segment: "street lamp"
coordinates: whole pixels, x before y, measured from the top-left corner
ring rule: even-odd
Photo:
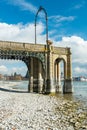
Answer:
[[[48,45],[48,22],[47,13],[45,9],[41,6],[40,6],[36,14],[35,19],[35,45],[37,43],[36,34],[36,25],[38,13],[43,10],[45,14],[46,24],[46,42]]]

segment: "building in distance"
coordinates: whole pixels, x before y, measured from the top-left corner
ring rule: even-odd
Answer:
[[[87,78],[83,76],[79,76],[81,77],[73,77],[73,81],[87,81]]]

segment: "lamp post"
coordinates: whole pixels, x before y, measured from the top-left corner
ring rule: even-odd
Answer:
[[[48,45],[48,22],[47,13],[45,9],[41,6],[40,6],[36,14],[35,19],[35,45],[37,43],[36,34],[36,26],[38,13],[43,10],[45,14],[46,24],[46,42]]]

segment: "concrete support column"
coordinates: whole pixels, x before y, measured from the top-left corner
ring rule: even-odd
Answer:
[[[64,82],[64,87],[63,92],[66,93],[72,93],[72,72],[71,59],[71,55],[67,55],[67,69],[66,78]]]
[[[55,78],[56,84],[58,79],[57,74],[58,76],[57,71],[57,62],[55,65]]]
[[[46,86],[46,93],[50,93],[51,91],[51,85],[50,72],[50,52],[48,52],[47,57],[47,73]]]
[[[57,63],[55,61],[54,68],[54,80],[55,92],[58,92],[58,88],[57,81]]]
[[[66,62],[64,62],[64,81],[67,77],[67,69]]]
[[[60,67],[60,63],[57,63],[57,92],[62,92],[61,81],[61,74],[60,71],[61,73]]]
[[[42,71],[42,66],[40,61],[38,61],[38,92],[41,93],[43,92],[43,84]]]
[[[51,45],[48,45],[48,49],[47,58],[47,80],[46,84],[47,82],[46,92],[49,93],[55,93],[56,89],[55,91],[54,81],[52,73],[53,69],[53,65],[52,67],[53,63],[53,57],[52,50],[53,52],[52,48],[53,49]]]
[[[29,71],[30,69],[29,82],[29,86],[28,90],[29,92],[33,92],[33,58],[31,56],[30,61],[30,66]]]

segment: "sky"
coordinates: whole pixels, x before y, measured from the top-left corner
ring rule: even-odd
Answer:
[[[48,18],[48,39],[52,40],[54,45],[58,47],[71,47],[72,55],[72,70],[73,76],[86,76],[87,78],[87,0],[50,0],[1,0],[0,3],[0,40],[9,41],[13,41],[30,43],[34,43],[34,28],[35,16],[40,6],[41,6],[46,10]],[[24,76],[26,74],[27,68],[24,62],[19,61],[15,60],[0,60],[0,73],[5,74],[12,74],[15,72],[21,73]],[[37,21],[37,43],[43,44],[47,44],[45,42],[46,38],[46,34],[45,16],[43,12],[40,12]]]

